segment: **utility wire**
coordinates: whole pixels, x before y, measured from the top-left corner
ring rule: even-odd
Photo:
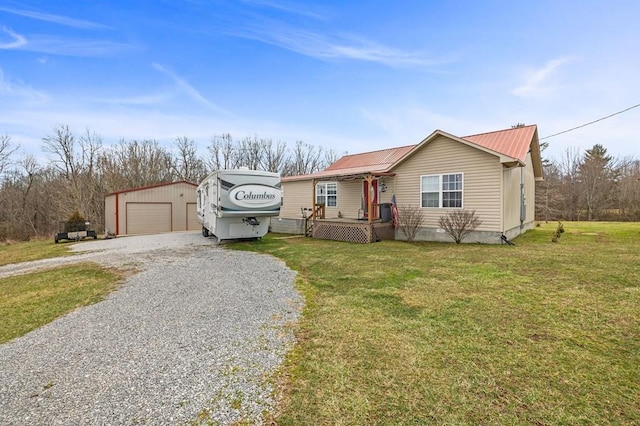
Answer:
[[[623,113],[635,108],[640,107],[640,104],[637,104],[630,107],[607,116],[598,119],[576,127],[567,130],[538,139],[543,140],[553,137],[579,129],[598,122],[612,117]]]

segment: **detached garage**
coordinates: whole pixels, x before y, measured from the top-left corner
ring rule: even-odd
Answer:
[[[197,230],[201,228],[196,215],[196,192],[197,184],[185,181],[175,182],[125,190],[112,193],[105,196],[105,230],[118,235],[153,234],[176,231]]]

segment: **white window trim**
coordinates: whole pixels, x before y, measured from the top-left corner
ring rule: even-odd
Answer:
[[[451,172],[447,173],[422,175],[420,175],[420,193],[419,204],[421,208],[428,209],[464,209],[464,172]],[[462,181],[462,187],[460,191],[462,195],[461,200],[461,207],[443,207],[443,192],[458,192],[456,191],[445,191],[442,189],[443,175],[461,175]],[[439,200],[438,199],[439,207],[422,207],[422,195],[425,191],[423,189],[423,177],[433,177],[438,176]]]
[[[324,182],[319,182],[316,184],[315,193],[315,199],[317,204],[318,196],[318,187],[321,185],[325,187],[325,194],[323,195],[325,208],[334,208],[338,207],[338,186],[337,181],[328,181]],[[327,189],[327,186],[332,184],[336,185],[335,186],[336,190],[335,196],[336,202],[335,206],[329,206],[327,201],[329,196]]]

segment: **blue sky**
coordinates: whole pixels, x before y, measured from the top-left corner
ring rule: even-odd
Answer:
[[[437,129],[461,136],[506,128],[516,123],[538,124],[540,138],[592,121],[640,103],[640,1],[625,1],[366,1],[212,0],[164,1],[0,1],[0,134],[7,134],[27,152],[40,152],[41,140],[58,124],[67,124],[77,135],[88,129],[101,135],[106,145],[125,139],[155,139],[169,147],[177,136],[189,136],[204,150],[214,134],[229,133],[238,138],[255,135],[292,144],[299,140],[339,152],[355,153],[417,143]],[[584,150],[600,142],[612,155],[640,157],[640,107],[606,120],[550,139],[546,156],[559,159],[568,148]]]

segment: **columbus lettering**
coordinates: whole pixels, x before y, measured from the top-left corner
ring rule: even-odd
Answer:
[[[235,195],[235,199],[238,200],[273,200],[276,198],[275,194],[271,194],[266,192],[260,193],[255,193],[251,191],[248,192],[240,190]]]

